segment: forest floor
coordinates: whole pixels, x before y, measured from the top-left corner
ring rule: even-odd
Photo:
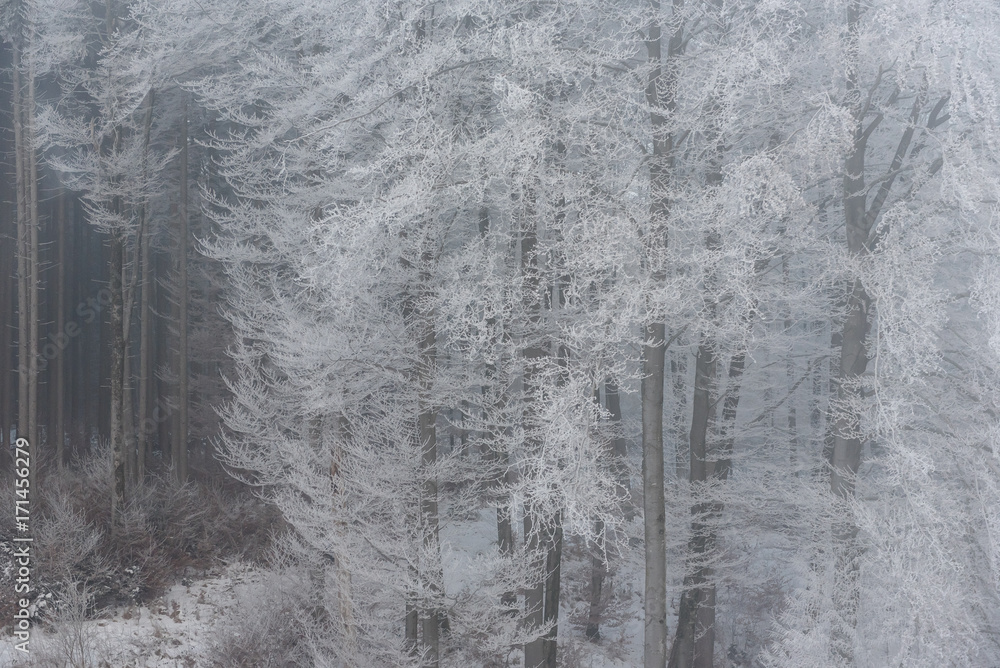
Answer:
[[[33,629],[28,656],[16,651],[10,638],[0,648],[0,666],[20,666],[81,665],[116,668],[193,668],[211,665],[209,650],[218,629],[235,608],[251,596],[263,577],[259,571],[241,564],[234,564],[209,574],[207,578],[175,584],[162,596],[142,607],[121,607],[95,619],[62,621],[57,629],[43,630]]]
[[[84,666],[102,668],[202,668],[213,665],[221,633],[237,646],[247,609],[267,605],[269,590],[279,585],[270,572],[236,561],[181,580],[157,598],[141,606],[132,605],[108,609],[95,618],[66,611],[58,615],[60,621],[51,627],[33,627],[28,656],[14,649],[12,636],[5,637],[0,645],[0,668],[15,667]],[[626,668],[641,664],[642,621],[641,598],[629,583],[641,581],[633,555],[619,555],[613,576],[606,580],[601,638],[596,644],[585,637],[584,630],[589,610],[590,555],[578,541],[568,540],[565,548],[563,566],[563,600],[559,629],[561,664],[566,668]],[[443,522],[442,533],[446,588],[451,592],[473,584],[476,555],[494,550],[495,521],[491,513],[483,511],[469,517]],[[507,657],[513,667],[518,664],[518,651]]]

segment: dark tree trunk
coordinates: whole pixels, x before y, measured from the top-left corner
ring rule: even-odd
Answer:
[[[54,431],[57,467],[60,472],[64,468],[65,423],[66,367],[65,360],[67,352],[65,348],[68,342],[65,319],[66,263],[66,228],[67,224],[66,205],[66,193],[60,193],[57,198],[57,214],[58,234],[57,249],[58,253],[57,266],[58,267],[56,293],[56,343],[61,349],[57,351],[54,368],[55,380],[55,426]]]
[[[187,261],[188,227],[188,134],[187,130],[188,114],[185,100],[184,110],[181,121],[180,181],[178,263],[178,294],[176,298],[178,306],[178,346],[177,355],[178,388],[177,402],[178,406],[177,429],[174,438],[173,464],[178,482],[183,483],[187,481],[188,419],[189,384],[188,371],[188,272]]]

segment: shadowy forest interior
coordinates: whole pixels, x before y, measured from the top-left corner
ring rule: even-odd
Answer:
[[[1000,666],[1000,6],[993,0],[461,0],[332,2],[324,0],[10,0],[0,3],[0,467],[6,516],[0,520],[0,627],[13,646],[0,650],[2,666],[296,666],[765,668]],[[16,580],[18,549],[30,533],[30,575]]]

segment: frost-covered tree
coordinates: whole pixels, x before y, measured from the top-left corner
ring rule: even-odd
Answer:
[[[67,187],[83,192],[88,222],[110,236],[109,269],[111,351],[110,388],[111,447],[114,454],[114,501],[117,509],[125,500],[127,487],[135,477],[135,418],[131,393],[130,340],[144,241],[148,234],[150,198],[155,194],[157,178],[169,155],[149,150],[156,73],[134,59],[134,25],[129,21],[128,6],[107,2],[96,15],[86,3],[58,2],[49,7],[46,22],[51,43],[64,48],[47,51],[49,67],[64,92],[55,104],[48,106],[39,117],[39,126],[48,155],[48,163],[61,175]]]
[[[958,8],[923,2],[890,8],[849,2],[813,8],[808,15],[815,53],[838,53],[839,65],[820,88],[807,84],[819,106],[800,136],[802,157],[842,160],[829,199],[820,200],[830,232],[834,292],[832,393],[827,420],[832,523],[829,539],[802,574],[810,588],[798,589],[771,661],[798,666],[807,655],[812,665],[931,665],[952,661],[973,664],[994,662],[997,649],[987,629],[996,604],[996,586],[983,587],[984,565],[995,560],[994,548],[972,537],[989,531],[978,519],[990,516],[976,488],[990,467],[983,461],[981,447],[993,400],[984,395],[959,399],[979,373],[991,374],[979,362],[988,332],[977,322],[967,287],[974,282],[996,188],[988,118],[991,99],[996,8],[985,4]],[[822,65],[803,57],[802,83]]]
[[[605,338],[574,326],[590,317],[607,322],[598,295],[606,266],[580,251],[616,222],[617,193],[598,177],[599,171],[624,165],[613,153],[621,139],[608,130],[602,101],[615,99],[602,64],[614,60],[613,43],[590,23],[602,17],[590,6],[510,10],[469,2],[387,13],[368,6],[334,20],[319,6],[290,7],[280,23],[266,23],[267,54],[252,55],[242,70],[198,85],[208,107],[218,109],[234,132],[217,142],[231,195],[213,202],[221,236],[208,249],[228,267],[233,294],[230,317],[238,333],[235,401],[227,411],[227,461],[269,487],[309,547],[349,575],[351,590],[381,589],[378,611],[401,610],[402,629],[341,617],[342,626],[369,652],[415,652],[435,666],[441,655],[441,631],[451,631],[454,647],[488,628],[488,652],[523,642],[528,665],[555,665],[562,533],[591,533],[595,515],[617,522],[614,478],[592,429],[602,418],[592,402],[593,388],[619,359],[593,351]],[[501,515],[521,523],[473,589],[445,590],[439,534],[442,484],[466,473],[437,447],[445,409],[461,410],[482,439],[486,467],[471,475],[489,481]],[[525,611],[511,620],[510,591],[525,590]],[[375,496],[389,505],[375,512]]]

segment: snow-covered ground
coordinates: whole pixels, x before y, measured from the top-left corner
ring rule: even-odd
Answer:
[[[39,666],[62,665],[72,651],[78,658],[82,650],[88,654],[87,665],[121,668],[191,668],[209,665],[208,652],[214,631],[241,601],[246,601],[263,577],[259,572],[240,564],[234,564],[204,579],[174,585],[165,595],[146,606],[119,608],[111,615],[78,623],[66,622],[53,631],[32,630],[30,653],[26,656],[14,649],[12,640],[8,636],[0,649],[0,666]]]
[[[265,600],[265,590],[283,586],[274,575],[239,562],[172,586],[163,596],[142,607],[121,607],[98,618],[75,621],[70,617],[49,630],[33,627],[29,655],[15,651],[10,635],[0,645],[0,668],[19,666],[27,668],[72,665],[118,668],[200,668],[212,665],[212,648],[222,628],[238,633],[244,617],[239,614]],[[583,629],[588,610],[590,559],[578,546],[568,541],[563,564],[563,598],[559,634],[563,664],[580,668],[627,668],[641,664],[642,614],[640,593],[633,584],[641,581],[640,565],[633,554],[619,556],[613,565],[615,575],[605,583],[616,590],[615,601],[606,612],[598,644],[585,639]],[[475,585],[480,560],[495,552],[495,519],[492,512],[482,510],[471,517],[455,518],[442,523],[442,553],[447,591],[454,592]],[[519,653],[514,650],[508,658],[516,667]],[[86,653],[86,661],[79,661],[81,652]]]

